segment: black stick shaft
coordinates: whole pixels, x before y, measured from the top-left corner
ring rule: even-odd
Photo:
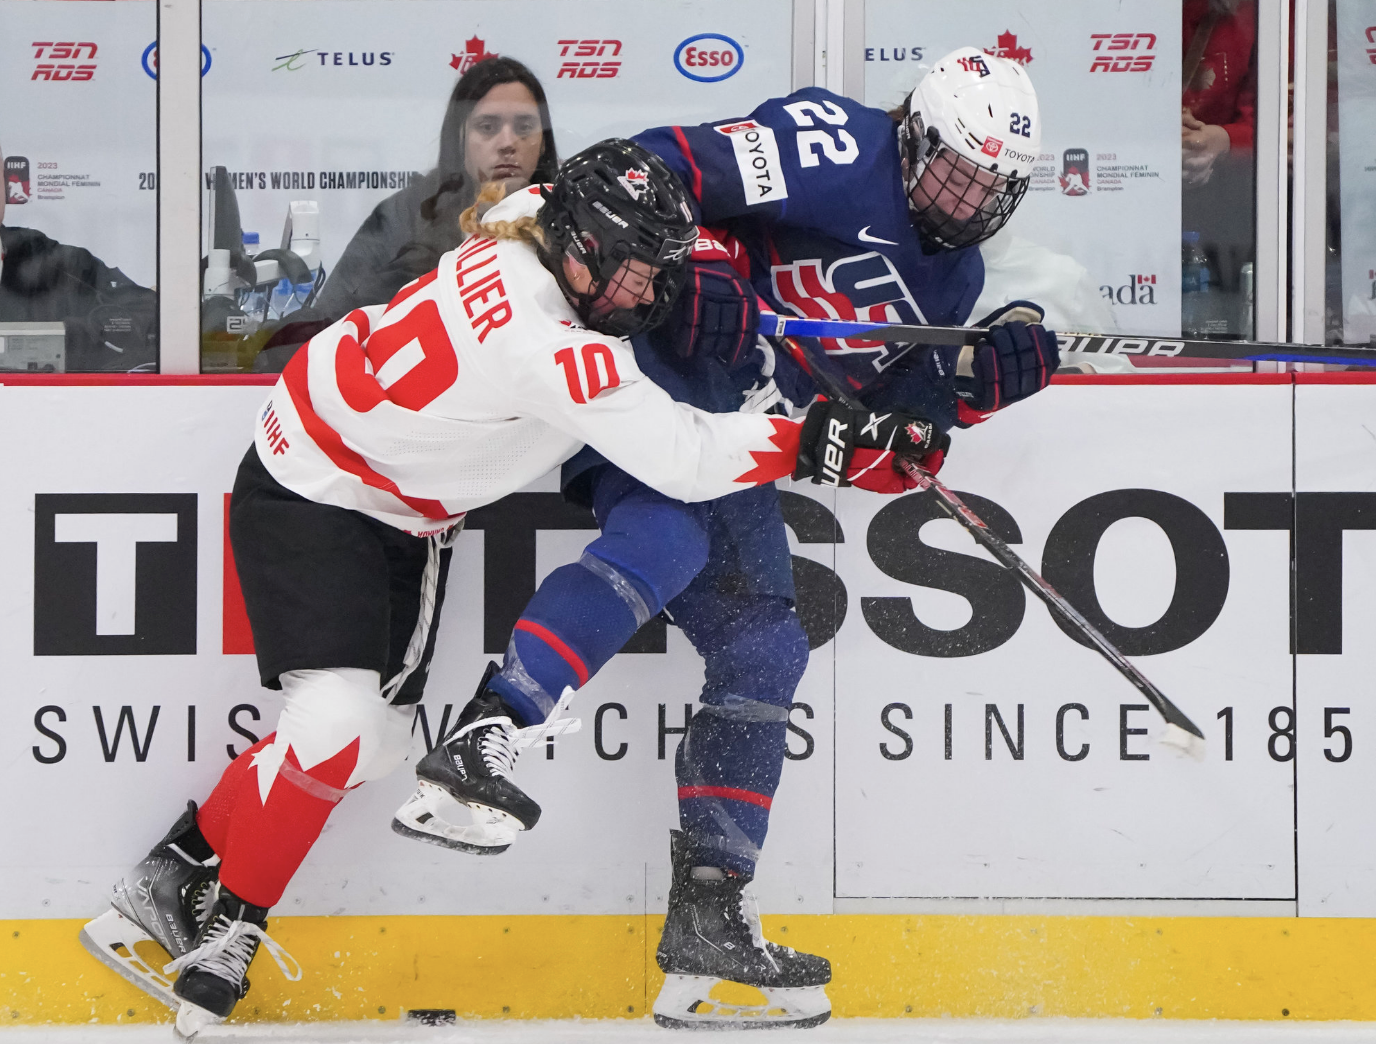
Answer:
[[[1021,582],[1078,633],[1142,693],[1168,724],[1174,725],[1199,738],[1205,738],[1199,728],[1122,654],[1102,633],[1000,538],[954,493],[934,476],[913,462],[899,458],[900,466],[925,490],[934,495],[941,510],[958,523],[1003,566],[1016,574]],[[865,408],[842,388],[818,364],[808,367],[829,396],[853,409]],[[800,344],[791,340],[786,342],[791,353],[808,362],[808,351]]]

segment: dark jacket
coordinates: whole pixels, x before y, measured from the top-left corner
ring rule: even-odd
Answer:
[[[453,206],[423,206],[438,192],[438,173],[433,171],[383,200],[360,226],[327,279],[313,307],[316,312],[337,320],[359,306],[388,303],[404,285],[434,269],[443,253],[457,246],[462,237],[457,226],[457,209]]]
[[[157,360],[156,333],[156,293],[133,282],[122,271],[108,266],[84,248],[61,244],[36,230],[0,224],[0,248],[3,252],[3,268],[0,272],[0,322],[63,322],[66,328],[66,370],[71,371],[126,371]]]

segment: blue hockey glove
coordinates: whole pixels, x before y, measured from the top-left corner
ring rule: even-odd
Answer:
[[[1039,323],[1044,311],[1035,305],[1019,300],[990,315],[976,325],[990,328],[989,335],[973,347],[970,375],[957,374],[955,381],[955,392],[970,409],[982,412],[991,412],[1028,397],[1046,387],[1060,363],[1057,336]]]
[[[715,357],[730,369],[744,361],[756,342],[759,320],[758,302],[752,287],[730,264],[723,262],[689,262],[686,281],[669,319],[654,332],[653,339],[658,347],[669,347],[678,358]]]

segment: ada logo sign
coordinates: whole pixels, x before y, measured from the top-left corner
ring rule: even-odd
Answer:
[[[37,494],[35,498],[34,569],[34,655],[174,655],[196,653],[197,535],[197,498],[195,494]]]
[[[1116,288],[1106,284],[1100,287],[1101,296],[1113,303],[1120,305],[1153,305],[1157,304],[1154,294],[1157,281],[1156,274],[1131,274],[1127,283]]]
[[[714,33],[703,33],[689,38],[680,43],[674,52],[674,63],[679,72],[689,79],[700,82],[717,82],[735,75],[743,64],[745,56],[741,45],[729,37]]]

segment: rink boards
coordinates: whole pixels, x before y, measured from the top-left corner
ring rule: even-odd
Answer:
[[[1118,643],[1209,737],[1203,762],[1180,759],[1155,742],[1159,724],[1143,699],[919,497],[786,489],[801,612],[816,644],[791,717],[790,751],[756,888],[776,939],[832,957],[837,1015],[1105,1015],[1267,1018],[1376,1018],[1376,995],[1353,970],[1369,964],[1368,918],[1376,916],[1376,812],[1372,808],[1376,714],[1368,697],[1376,607],[1376,438],[1367,419],[1370,383],[1344,374],[1140,381],[1074,378],[958,438],[943,479]],[[4,694],[0,707],[0,1012],[16,1022],[146,1019],[163,1015],[79,950],[74,929],[101,909],[109,883],[146,850],[189,798],[203,798],[231,755],[270,730],[279,702],[258,685],[224,534],[225,500],[264,386],[161,383],[132,386],[5,385],[0,423],[12,448],[0,497]],[[491,1017],[641,1016],[657,985],[653,953],[668,884],[666,831],[675,823],[672,753],[701,681],[701,663],[678,631],[651,626],[578,696],[582,733],[522,759],[518,779],[546,810],[538,828],[499,859],[473,860],[396,838],[387,823],[411,787],[406,770],[349,796],[284,898],[273,930],[308,970],[295,986],[259,967],[252,998],[258,1018],[394,1018],[400,1008],[440,1007]],[[455,714],[539,577],[580,552],[592,522],[563,506],[551,478],[474,518],[458,544],[417,750]]]

